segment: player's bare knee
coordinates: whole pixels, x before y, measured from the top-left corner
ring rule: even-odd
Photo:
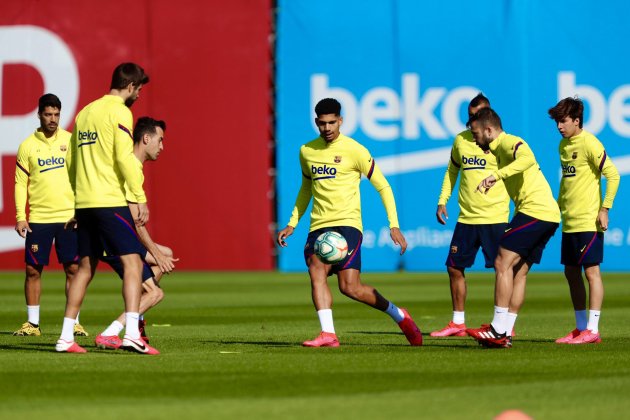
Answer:
[[[29,264],[26,265],[25,274],[25,280],[28,282],[32,282],[39,281],[41,278],[41,274],[43,267],[39,266],[33,266]]]
[[[164,296],[165,296],[163,291],[161,288],[157,287],[156,289],[155,298],[155,304],[157,304],[161,302],[164,298]]]
[[[450,280],[454,282],[463,281],[465,280],[464,272],[463,268],[447,266],[447,270]]]

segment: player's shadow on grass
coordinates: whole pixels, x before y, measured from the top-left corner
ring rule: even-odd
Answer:
[[[209,344],[230,345],[234,345],[238,344],[243,345],[254,345],[272,347],[291,347],[297,345],[298,343],[291,342],[269,341],[247,341],[243,340],[241,341],[235,340],[231,341],[221,340],[203,340],[202,343]]]
[[[55,352],[55,347],[54,343],[21,343],[23,344],[7,345],[0,345],[0,350],[7,350],[11,351],[22,350],[34,351],[45,352]]]

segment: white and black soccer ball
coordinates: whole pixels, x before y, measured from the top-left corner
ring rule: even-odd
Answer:
[[[347,256],[348,250],[348,245],[344,236],[337,232],[333,231],[328,231],[320,235],[315,241],[314,248],[315,253],[321,261],[327,264],[335,264],[343,260]]]

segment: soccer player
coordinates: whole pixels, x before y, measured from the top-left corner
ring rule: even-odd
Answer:
[[[122,63],[114,70],[109,94],[90,103],[78,113],[70,143],[67,163],[70,182],[75,193],[75,216],[78,227],[79,263],[78,272],[68,291],[65,315],[61,336],[56,345],[56,351],[63,352],[83,353],[87,351],[74,342],[70,323],[78,313],[88,285],[92,279],[100,257],[105,253],[120,257],[124,269],[123,292],[127,327],[121,348],[145,354],[160,354],[141,339],[138,326],[143,264],[142,257],[146,251],[138,239],[134,224],[145,224],[150,216],[142,183],[142,172],[133,153],[132,131],[133,117],[129,108],[139,96],[142,88],[149,80],[143,69],[135,63]],[[125,196],[125,182],[138,207],[138,216],[133,220]]]
[[[502,179],[510,197],[515,204],[515,213],[501,238],[495,264],[495,300],[494,317],[492,323],[477,329],[467,329],[466,332],[481,344],[488,347],[511,347],[512,343],[511,333],[524,300],[526,277],[532,265],[540,262],[545,245],[554,234],[560,222],[560,212],[549,185],[538,165],[531,149],[523,139],[503,132],[500,116],[490,108],[484,108],[473,116],[469,122],[474,139],[484,149],[489,149],[497,160],[498,170],[481,181],[477,188],[479,192],[486,194]]]
[[[174,258],[172,250],[165,246],[154,243],[145,225],[136,226],[139,239],[148,251],[144,256],[145,263],[143,270],[143,292],[141,297],[139,311],[140,315],[139,328],[142,339],[149,344],[145,329],[144,313],[162,301],[164,294],[158,283],[163,274],[172,272],[178,259]],[[166,125],[164,121],[142,116],[137,121],[133,132],[134,154],[138,160],[138,164],[141,168],[146,160],[155,161],[163,150],[163,142]],[[98,347],[109,349],[118,349],[122,344],[119,334],[124,329],[126,322],[126,317],[123,312],[112,324],[96,337],[95,342]],[[118,256],[107,256],[102,258],[106,262],[112,266],[122,279],[124,274],[122,264]],[[133,202],[134,197],[127,193],[127,198],[132,217],[136,218],[138,213],[137,203]]]
[[[603,145],[594,135],[583,129],[583,104],[581,100],[568,97],[562,100],[547,112],[555,122],[562,137],[559,147],[562,175],[558,200],[562,218],[562,233],[561,262],[565,267],[565,276],[568,282],[575,314],[576,328],[567,335],[556,340],[556,343],[581,344],[601,342],[599,330],[599,321],[604,293],[600,264],[603,260],[604,231],[608,229],[609,211],[612,206],[620,181],[620,176],[614,164],[607,155]],[[582,268],[589,284],[589,310],[587,323],[586,300],[586,292],[582,274]],[[607,178],[607,185],[603,202],[601,188],[601,174]]]
[[[451,156],[443,182],[436,213],[437,221],[444,226],[448,217],[446,205],[452,193],[459,174],[461,173],[458,202],[461,209],[451,242],[449,254],[446,260],[447,271],[449,276],[453,311],[453,317],[446,327],[430,333],[431,337],[466,336],[465,313],[465,303],[467,291],[465,276],[465,268],[472,266],[480,247],[484,255],[486,268],[492,268],[497,254],[499,241],[507,224],[509,213],[509,197],[501,180],[487,195],[475,193],[476,187],[481,180],[497,170],[496,158],[487,150],[482,150],[473,139],[471,131],[467,129],[456,136],[451,151]],[[490,106],[489,100],[480,93],[469,102],[468,111],[469,120],[479,110]]]
[[[393,242],[401,247],[401,255],[406,251],[407,243],[399,227],[394,197],[390,186],[367,149],[354,140],[340,133],[342,122],[340,102],[331,98],[320,100],[315,108],[315,122],[321,135],[300,148],[300,160],[302,171],[302,182],[289,224],[277,234],[277,243],[282,247],[287,246],[286,239],[294,232],[294,228],[305,211],[312,197],[313,201],[310,230],[304,250],[304,255],[310,276],[313,302],[321,324],[321,333],[315,338],[302,344],[308,347],[339,347],[339,342],[335,332],[332,313],[332,295],[327,283],[327,276],[337,273],[340,291],[346,296],[387,313],[401,328],[410,344],[414,346],[422,346],[422,334],[406,310],[398,307],[379,294],[373,287],[363,284],[360,279],[362,227],[359,186],[361,175],[365,175],[379,193],[384,204],[390,224],[390,234]],[[335,231],[343,235],[348,243],[348,253],[345,259],[334,265],[325,264],[314,255],[314,243],[317,237],[327,231]]]
[[[19,336],[41,336],[40,315],[41,278],[44,266],[48,265],[52,245],[54,240],[58,260],[63,266],[66,276],[66,291],[75,276],[78,266],[77,237],[76,232],[65,228],[65,222],[74,214],[74,195],[68,179],[65,163],[70,133],[59,127],[61,102],[56,95],[48,93],[39,98],[38,111],[40,126],[36,131],[21,143],[18,150],[15,175],[16,232],[25,239],[25,293],[28,320],[12,335]],[[88,334],[78,322],[78,314],[73,327],[74,335],[87,336]],[[27,222],[26,211],[27,202],[29,207],[29,216]]]

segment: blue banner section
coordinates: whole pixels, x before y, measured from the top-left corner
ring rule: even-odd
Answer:
[[[364,227],[363,262],[364,271],[410,270],[415,271],[443,271],[459,209],[456,190],[447,207],[450,217],[446,226],[437,224],[435,212],[453,137],[465,128],[467,102],[481,90],[501,116],[505,131],[523,138],[530,144],[553,191],[557,195],[561,175],[558,148],[561,136],[546,111],[560,99],[577,95],[586,103],[585,128],[599,137],[623,178],[610,217],[610,227],[605,236],[605,270],[629,270],[630,235],[630,199],[624,193],[630,166],[630,153],[627,146],[630,135],[630,47],[626,40],[626,17],[630,15],[630,2],[553,1],[481,1],[419,2],[411,0],[370,1],[358,0],[333,1],[285,0],[279,1],[277,65],[277,110],[278,226],[283,227],[288,222],[301,181],[298,157],[300,145],[316,137],[313,107],[322,98],[335,97],[342,103],[343,133],[356,139],[370,150],[394,189],[402,229],[409,243],[408,252],[401,257],[389,238],[387,219],[379,196],[368,181],[361,182]],[[279,257],[279,269],[286,271],[304,270],[302,250],[310,224],[307,213]],[[560,229],[546,248],[539,270],[560,270]],[[483,256],[479,254],[473,269],[483,269]]]

